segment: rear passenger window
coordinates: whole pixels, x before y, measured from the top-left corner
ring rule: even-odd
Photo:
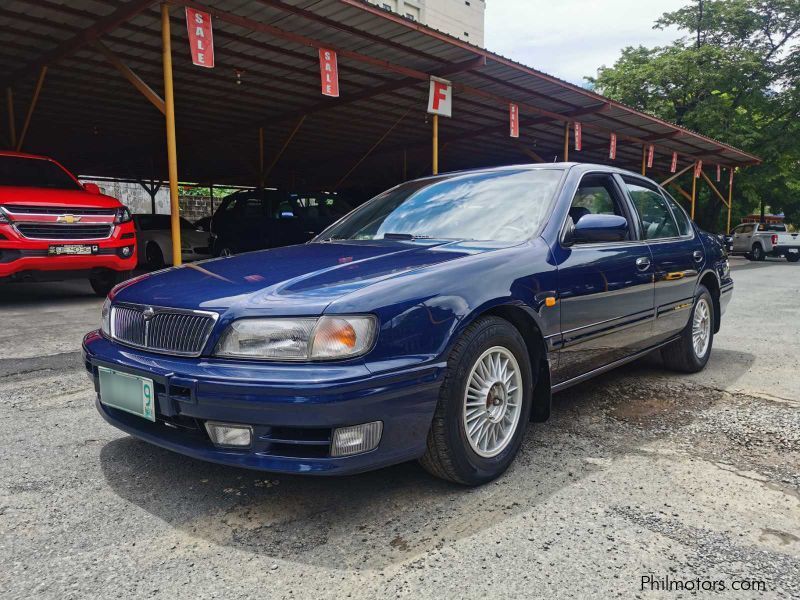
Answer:
[[[681,236],[688,236],[692,235],[692,227],[688,216],[681,206],[677,203],[673,197],[665,191],[664,194],[677,222],[678,230]]]
[[[629,192],[641,220],[643,237],[647,240],[678,237],[678,227],[664,198],[656,191],[633,182],[626,181]]]

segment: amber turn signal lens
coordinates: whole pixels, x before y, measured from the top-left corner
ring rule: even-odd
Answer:
[[[356,332],[348,322],[341,319],[327,319],[320,323],[315,333],[315,338],[319,343],[328,347],[341,347],[349,350],[355,347],[356,343]]]
[[[547,307],[551,307],[555,306],[556,302],[556,298],[554,297],[547,297],[545,300],[545,306]]]

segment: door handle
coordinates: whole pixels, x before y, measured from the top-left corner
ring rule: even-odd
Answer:
[[[703,256],[704,257],[702,252],[696,249],[693,253],[693,257],[695,261],[695,262],[699,262],[703,260]]]
[[[644,271],[650,267],[651,263],[650,259],[647,257],[641,257],[636,260],[636,265],[639,270]]]

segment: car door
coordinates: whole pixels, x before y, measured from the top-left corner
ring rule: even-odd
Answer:
[[[685,212],[668,193],[647,180],[626,176],[622,179],[640,220],[642,236],[650,248],[653,260],[655,291],[655,318],[653,327],[654,343],[662,341],[679,332],[686,324],[690,315],[699,275],[706,261],[704,246]]]
[[[559,363],[553,374],[554,384],[562,383],[625,358],[647,347],[652,336],[651,328],[654,311],[654,291],[650,251],[647,244],[638,239],[638,227],[631,209],[617,181],[608,173],[590,173],[583,176],[573,199],[560,244],[554,250],[558,271],[558,290],[561,318],[562,341],[559,351]],[[629,237],[625,241],[565,245],[567,230],[584,215],[589,214],[615,214],[626,218],[630,226]]]
[[[751,246],[751,240],[755,226],[752,224],[748,224],[744,225],[741,225],[736,228],[733,238],[733,248],[735,253],[745,253],[750,252]]]

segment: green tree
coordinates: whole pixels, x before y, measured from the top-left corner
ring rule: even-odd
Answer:
[[[736,176],[734,213],[736,217],[755,210],[762,201],[772,211],[784,211],[789,222],[800,223],[800,0],[706,0],[695,2],[674,12],[666,13],[655,23],[654,28],[677,27],[687,34],[666,47],[626,47],[612,67],[601,66],[596,77],[586,79],[598,92],[650,113],[757,154],[764,160],[763,164],[744,169]],[[724,229],[723,204],[715,197],[704,191],[697,216],[700,225],[712,230]]]

